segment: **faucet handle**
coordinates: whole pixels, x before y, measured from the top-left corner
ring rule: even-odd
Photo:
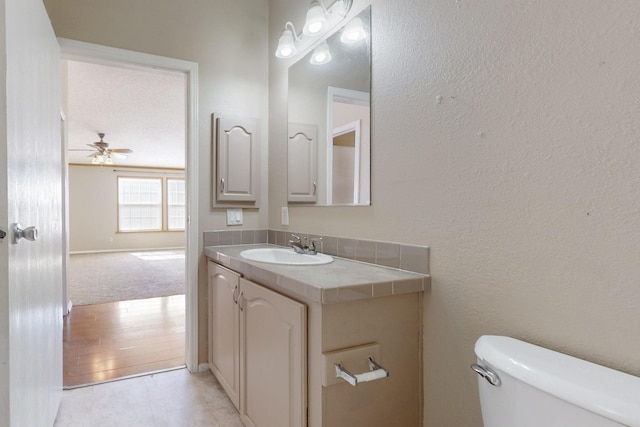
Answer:
[[[295,234],[291,234],[291,237],[296,240],[294,241],[297,243],[301,243],[301,239],[300,236],[299,236]]]
[[[317,250],[316,243],[322,241],[322,237],[315,237],[310,239],[309,250],[310,252],[317,253]]]

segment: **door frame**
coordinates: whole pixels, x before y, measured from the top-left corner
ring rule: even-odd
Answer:
[[[62,59],[73,60],[140,69],[159,69],[183,73],[186,79],[186,151],[185,155],[186,163],[186,239],[185,256],[186,260],[185,279],[185,362],[189,372],[198,372],[198,255],[199,243],[198,196],[198,64],[194,62],[121,49],[63,38],[58,38]]]

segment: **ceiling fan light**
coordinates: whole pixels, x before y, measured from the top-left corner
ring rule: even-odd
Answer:
[[[91,162],[93,164],[100,164],[100,159],[99,161],[98,155],[94,155]]]
[[[113,161],[111,157],[112,156],[107,156],[105,161],[104,163],[108,165],[113,165]]]

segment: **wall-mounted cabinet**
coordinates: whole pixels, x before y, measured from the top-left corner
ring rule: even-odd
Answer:
[[[317,126],[305,124],[289,123],[288,148],[288,202],[296,202],[315,203],[317,200],[318,184],[317,163],[317,140],[318,130]]]
[[[259,158],[260,143],[259,138],[259,120],[240,117],[215,117],[213,121],[215,148],[215,158],[216,176],[214,184],[214,207],[246,206],[255,207],[259,200],[259,193],[260,189],[259,176],[260,171]]]

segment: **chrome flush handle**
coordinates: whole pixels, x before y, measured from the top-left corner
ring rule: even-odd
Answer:
[[[494,371],[487,367],[484,367],[478,364],[471,364],[471,368],[482,377],[486,379],[490,384],[497,387],[501,385],[501,381],[498,375]]]

